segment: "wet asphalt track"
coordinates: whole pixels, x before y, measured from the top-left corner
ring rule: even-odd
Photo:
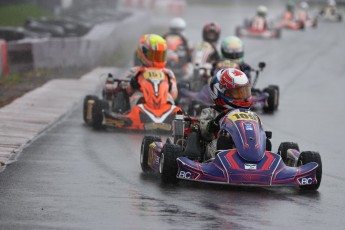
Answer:
[[[282,40],[269,41],[245,39],[247,61],[253,65],[259,61],[266,61],[267,67],[259,80],[258,87],[263,87],[269,84],[278,84],[281,90],[280,109],[273,115],[261,115],[266,129],[273,131],[273,147],[275,151],[281,141],[297,141],[302,150],[315,150],[321,153],[323,164],[323,177],[319,191],[312,193],[302,193],[292,188],[249,188],[208,185],[184,182],[177,186],[164,186],[160,184],[158,178],[142,175],[139,163],[139,153],[142,134],[115,132],[111,131],[97,132],[83,125],[80,106],[23,151],[18,162],[11,164],[0,176],[0,229],[199,229],[343,229],[345,224],[344,216],[345,200],[344,196],[345,188],[344,150],[343,145],[344,116],[345,54],[345,24],[320,23],[319,28],[305,31],[283,31]],[[223,29],[222,36],[233,33],[235,26],[244,20],[238,14],[251,15],[254,10],[237,6],[233,8],[220,7],[200,7],[188,9],[186,17],[190,29],[187,34],[194,40],[199,40],[200,29],[203,23],[210,20],[220,21]]]

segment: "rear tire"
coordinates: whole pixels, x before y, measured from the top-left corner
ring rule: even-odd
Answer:
[[[161,138],[158,136],[144,136],[143,140],[142,141],[140,155],[140,164],[143,172],[146,173],[150,172],[153,170],[149,167],[148,162],[148,157],[149,145],[154,142],[161,142]]]
[[[103,124],[103,111],[109,109],[109,105],[107,101],[99,99],[98,99],[94,101],[94,105],[92,111],[92,127],[95,129],[102,129],[106,127]]]
[[[287,163],[287,150],[290,149],[294,149],[298,151],[299,151],[299,147],[297,143],[293,142],[282,142],[279,146],[278,151],[278,155],[280,155],[282,159],[285,164]]]
[[[268,93],[269,97],[267,99],[267,106],[266,106],[263,108],[264,112],[269,113],[273,113],[275,109],[275,105],[276,91],[272,88],[266,88],[262,91]]]
[[[280,94],[280,90],[278,85],[269,85],[268,88],[271,88],[275,90],[275,104],[274,102],[275,106],[274,105],[275,109],[276,110],[277,110],[279,106]]]
[[[178,145],[172,144],[165,144],[163,148],[162,153],[160,160],[159,171],[161,175],[161,181],[164,183],[170,183],[174,184],[178,183],[177,175],[178,169],[178,167],[176,159],[181,156],[182,152],[182,147]]]
[[[317,184],[307,185],[303,185],[299,186],[300,189],[304,191],[314,191],[318,189],[321,183],[322,173],[322,163],[320,154],[318,152],[310,151],[305,151],[300,154],[298,162],[298,166],[304,165],[311,162],[315,162],[319,165],[316,171],[316,174]]]
[[[241,37],[242,36],[241,29],[242,29],[239,25],[237,28],[236,26],[235,33],[235,34],[237,37]]]
[[[87,119],[88,102],[92,100],[94,101],[99,99],[97,98],[99,97],[92,95],[88,95],[84,98],[83,105],[83,118],[84,122],[88,125],[91,125],[92,121],[92,116],[91,119]]]

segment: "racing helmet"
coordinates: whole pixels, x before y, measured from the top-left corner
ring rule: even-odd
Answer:
[[[140,61],[143,65],[147,67],[151,67],[164,68],[166,63],[167,47],[165,39],[164,40],[161,36],[154,34],[145,34],[140,38],[137,50],[137,56]]]
[[[216,43],[219,39],[221,31],[220,26],[216,23],[212,22],[208,22],[210,23],[205,24],[202,31],[203,40],[208,42],[211,43]]]
[[[218,71],[214,77],[210,80],[209,87],[211,97],[215,104],[220,107],[224,109],[243,108],[249,108],[252,103],[251,88],[249,80],[245,73],[237,69],[233,68],[226,68]]]
[[[257,15],[263,17],[265,17],[267,15],[268,9],[266,6],[262,5],[261,5],[257,7]]]
[[[243,62],[244,50],[243,43],[241,39],[239,37],[235,36],[228,36],[222,40],[221,47],[221,51],[223,58],[232,60],[233,61],[237,63],[241,63]]]
[[[307,10],[309,9],[309,4],[307,2],[303,1],[301,2],[300,3],[300,7],[301,9],[306,11]]]
[[[336,1],[334,0],[328,0],[328,5],[331,6],[335,7],[336,5]]]
[[[185,30],[186,26],[186,24],[185,20],[179,17],[178,17],[171,19],[171,20],[169,24],[169,27],[171,32],[174,33],[180,34],[181,33]]]

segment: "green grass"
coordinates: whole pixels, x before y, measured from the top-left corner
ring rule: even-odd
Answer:
[[[30,17],[34,18],[38,18],[42,16],[51,17],[54,15],[50,12],[34,5],[28,4],[20,4],[18,5],[0,7],[0,26],[22,26],[26,19]]]

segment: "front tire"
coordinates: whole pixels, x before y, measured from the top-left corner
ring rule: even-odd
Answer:
[[[92,108],[91,109],[91,119],[89,118],[88,117],[88,110],[91,108],[87,107],[90,105],[88,105],[89,101],[94,101],[98,100],[98,97],[93,95],[88,95],[84,98],[83,105],[83,119],[85,123],[85,124],[90,125],[92,124]]]
[[[275,97],[274,101],[275,99],[274,105],[274,109],[277,110],[279,106],[280,92],[279,86],[277,85],[269,85],[268,88],[271,88],[275,90],[275,95],[274,99]]]
[[[165,144],[163,148],[160,160],[159,169],[159,171],[161,175],[161,181],[164,183],[170,183],[174,184],[178,183],[177,175],[178,169],[178,167],[176,159],[181,156],[182,151],[182,147],[178,145],[172,144]]]
[[[301,190],[306,191],[314,191],[318,189],[321,183],[322,173],[322,163],[320,154],[318,152],[310,151],[305,151],[300,154],[297,166],[305,165],[306,164],[312,162],[316,162],[318,165],[318,167],[316,171],[316,176],[317,182],[316,184],[306,185],[301,185],[300,188]]]
[[[144,136],[143,140],[142,141],[140,155],[140,163],[142,170],[144,173],[148,173],[152,171],[148,164],[148,157],[149,145],[154,142],[161,142],[161,138],[157,136]]]
[[[293,142],[282,142],[279,146],[278,151],[278,155],[280,155],[284,163],[287,164],[287,150],[290,149],[294,149],[298,151],[299,151],[299,147],[297,143]]]
[[[99,99],[98,99],[94,101],[94,103],[92,111],[92,127],[95,129],[102,129],[106,126],[103,125],[103,111],[109,109],[109,105],[107,101]]]
[[[265,92],[269,95],[267,99],[267,105],[263,108],[264,112],[269,113],[273,113],[275,109],[275,102],[276,94],[274,89],[272,88],[266,88],[262,91]]]

